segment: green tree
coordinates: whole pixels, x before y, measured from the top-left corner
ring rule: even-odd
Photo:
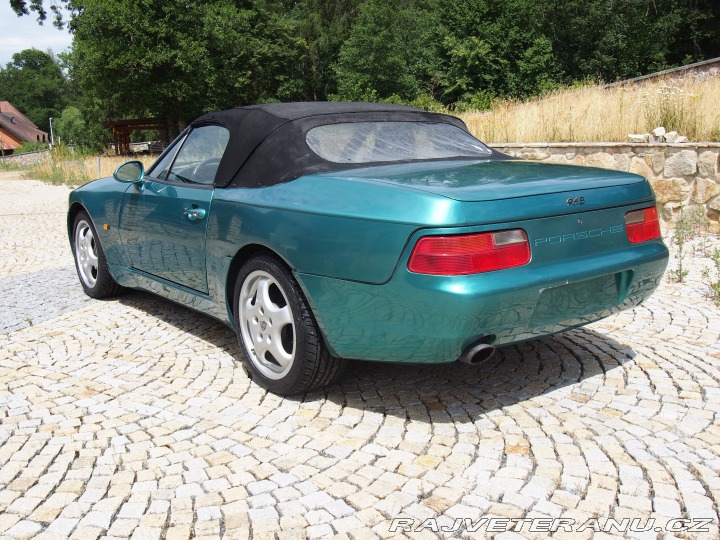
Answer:
[[[296,101],[304,98],[304,84],[301,66],[306,50],[306,42],[295,35],[296,28],[290,18],[258,1],[249,8],[239,8],[233,0],[222,0],[218,2],[210,2],[205,7],[201,40],[206,50],[207,58],[202,68],[205,76],[206,96],[203,112],[241,105],[271,101]]]
[[[28,15],[32,12],[36,13],[38,23],[42,25],[47,18],[48,14],[44,4],[43,0],[10,0],[10,7],[19,15]],[[69,4],[70,0],[61,0],[49,3],[49,8],[53,15],[54,25],[59,28],[63,27],[64,22],[62,18],[61,6]]]
[[[316,100],[325,99],[337,91],[337,85],[335,67],[341,47],[347,38],[351,27],[357,17],[360,0],[306,0],[294,4],[289,12],[295,25],[297,34],[305,43],[305,53],[302,59],[301,78],[304,84],[304,94],[306,99]]]
[[[302,98],[302,75],[297,67],[304,51],[302,40],[294,37],[292,25],[271,6],[259,0],[246,3],[247,7],[240,7],[232,0],[186,2],[178,0],[148,0],[142,3],[132,1],[86,0],[69,25],[74,36],[73,49],[69,56],[70,73],[83,97],[82,109],[105,119],[129,117],[157,117],[166,122],[172,132],[177,132],[193,119],[207,111],[271,100],[289,100]]]
[[[69,106],[63,110],[60,116],[54,123],[54,137],[56,141],[60,140],[63,143],[68,144],[72,143],[81,146],[88,146],[90,141],[87,140],[87,132],[86,123],[80,110],[74,106]]]
[[[680,65],[720,56],[720,3],[715,0],[657,0],[657,4],[653,4],[651,13],[655,20],[654,27],[654,36],[665,43],[666,52],[665,56],[666,64],[671,66]]]
[[[433,78],[436,72],[439,60],[437,48],[441,31],[434,2],[401,1],[393,3],[380,0],[371,0],[360,6],[358,17],[340,51],[336,69],[338,90],[337,97],[342,99],[367,100],[397,96],[404,100],[413,100],[421,93],[434,93]]]
[[[27,49],[13,55],[12,61],[6,65],[6,69],[0,69],[0,100],[5,100],[10,102],[41,129],[49,133],[49,118],[58,116],[67,102],[67,82],[60,66],[55,58],[50,54],[34,49]]]
[[[720,3],[715,0],[497,0],[270,0],[199,0],[194,2],[143,0],[10,0],[11,7],[20,15],[35,14],[41,23],[54,11],[57,25],[68,24],[75,41],[69,64],[81,110],[90,128],[103,119],[133,116],[157,116],[167,121],[175,131],[204,111],[260,101],[337,98],[348,99],[408,101],[437,98],[446,104],[488,106],[494,97],[527,97],[555,86],[589,79],[611,81],[720,55]],[[70,21],[61,21],[56,6],[65,6],[71,13]]]

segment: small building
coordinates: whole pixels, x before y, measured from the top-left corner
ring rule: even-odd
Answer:
[[[0,154],[8,155],[11,154],[24,143],[29,142],[49,142],[48,134],[40,129],[31,121],[16,109],[7,101],[0,101]]]

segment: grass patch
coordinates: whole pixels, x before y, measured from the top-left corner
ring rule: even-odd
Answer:
[[[675,281],[679,283],[683,282],[688,273],[684,266],[684,260],[686,253],[685,249],[688,242],[698,237],[705,225],[705,214],[703,209],[697,207],[690,210],[681,207],[679,216],[675,224],[675,228],[670,239],[670,240],[677,248],[675,256],[677,260],[677,267],[672,270],[668,270],[668,275]]]
[[[156,160],[157,156],[140,155],[136,156],[101,156],[88,154],[62,146],[56,146],[52,150],[48,159],[38,164],[22,167],[26,170],[25,177],[44,181],[54,184],[63,184],[75,186],[83,185],[95,179],[110,176],[119,165],[129,160],[136,159],[143,162],[146,168]]]
[[[702,273],[703,281],[708,285],[708,296],[716,305],[720,307],[720,250],[715,247],[709,256],[713,264],[712,267],[703,269]]]
[[[494,102],[490,111],[476,111],[459,114],[474,135],[487,143],[508,142],[627,142],[629,133],[644,133],[662,125],[669,131],[674,130],[694,141],[717,141],[720,137],[720,75],[699,80],[689,77],[680,82],[654,80],[641,84],[606,88],[601,85],[587,85],[553,91],[540,98],[527,101],[505,100]]]
[[[10,172],[22,170],[25,168],[13,162],[8,161],[0,158],[0,172]]]

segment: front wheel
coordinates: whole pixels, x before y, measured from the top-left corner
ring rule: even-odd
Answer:
[[[339,377],[346,364],[345,360],[333,358],[327,350],[302,293],[290,271],[283,265],[270,256],[260,256],[251,260],[242,267],[238,276],[234,293],[234,312],[236,317],[238,338],[242,347],[247,365],[254,380],[272,392],[283,395],[299,394],[327,384]]]
[[[92,298],[100,299],[116,295],[121,291],[121,287],[115,282],[110,273],[104,253],[95,229],[87,213],[81,211],[75,216],[73,228],[73,238],[72,247],[77,273],[85,293]]]

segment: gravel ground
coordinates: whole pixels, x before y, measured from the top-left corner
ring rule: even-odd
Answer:
[[[400,366],[356,362],[338,385],[294,399],[279,398],[252,384],[237,361],[240,352],[233,332],[213,320],[145,293],[130,292],[112,301],[87,300],[75,276],[65,226],[67,188],[1,178],[0,282],[5,308],[0,316],[0,536],[11,538],[145,539],[218,538],[300,538],[449,537],[546,538],[549,533],[532,531],[523,518],[560,518],[573,525],[550,534],[556,537],[716,538],[720,489],[720,320],[718,308],[708,301],[701,271],[710,261],[702,257],[702,242],[720,247],[715,236],[693,242],[686,285],[666,281],[651,299],[640,307],[580,329],[501,350],[489,366]],[[595,532],[610,520],[638,519],[631,532]],[[506,518],[516,532],[495,532],[479,518]],[[684,525],[701,525],[702,518],[711,520],[705,532],[677,530]]]

